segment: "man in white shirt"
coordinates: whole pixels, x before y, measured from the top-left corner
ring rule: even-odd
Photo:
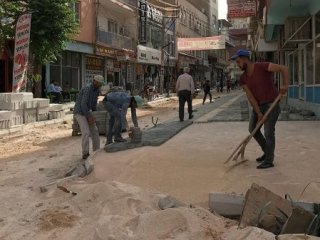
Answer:
[[[189,67],[185,67],[184,70],[184,74],[180,75],[177,80],[176,87],[176,91],[178,95],[179,99],[179,118],[181,122],[184,121],[184,109],[185,103],[187,100],[188,106],[189,119],[193,119],[192,110],[192,95],[193,95],[195,91],[194,82],[192,77],[189,73],[190,71]]]

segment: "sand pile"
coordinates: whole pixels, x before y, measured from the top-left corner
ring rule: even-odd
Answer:
[[[117,182],[100,182],[89,184],[75,184],[69,187],[78,193],[78,196],[64,195],[55,188],[47,193],[48,200],[52,203],[39,213],[35,222],[37,230],[30,239],[89,240],[153,240],[168,239],[185,240],[190,239],[199,240],[210,240],[215,239],[219,240],[262,239],[268,240],[272,237],[257,238],[257,236],[273,236],[271,233],[267,233],[260,229],[246,230],[239,231],[235,226],[235,222],[213,214],[205,209],[196,207],[188,207],[170,208],[163,210],[159,210],[158,203],[165,195],[145,191],[138,187],[127,185]],[[243,236],[252,236],[252,238],[243,238]]]

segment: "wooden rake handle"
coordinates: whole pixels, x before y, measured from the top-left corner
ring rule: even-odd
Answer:
[[[259,130],[263,123],[264,123],[271,112],[277,104],[281,98],[282,96],[280,93],[275,100],[273,102],[267,111],[264,115],[261,121],[257,123],[256,127],[254,129],[237,147],[232,153],[229,157],[225,162],[225,164],[229,162],[231,159],[236,160],[239,156],[244,154],[244,150],[246,146],[258,130]]]

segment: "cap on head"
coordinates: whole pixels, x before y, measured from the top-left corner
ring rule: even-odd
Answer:
[[[136,102],[138,107],[141,106],[142,106],[143,102],[143,100],[140,96],[136,95],[138,96],[134,96],[134,98]]]
[[[190,68],[188,67],[184,67],[184,73],[189,73],[190,72]]]
[[[95,81],[99,83],[104,84],[104,77],[100,75],[95,75],[94,78]]]
[[[231,60],[235,60],[240,57],[245,57],[250,58],[250,52],[247,50],[243,49],[239,49],[236,53],[236,54],[231,57]]]

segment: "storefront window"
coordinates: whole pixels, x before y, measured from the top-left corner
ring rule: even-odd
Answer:
[[[306,66],[307,76],[306,81],[307,85],[312,85],[313,83],[313,42],[312,42],[308,44],[306,48]]]
[[[316,44],[315,48],[316,46],[315,57],[315,84],[320,84],[320,37],[316,39]]]

